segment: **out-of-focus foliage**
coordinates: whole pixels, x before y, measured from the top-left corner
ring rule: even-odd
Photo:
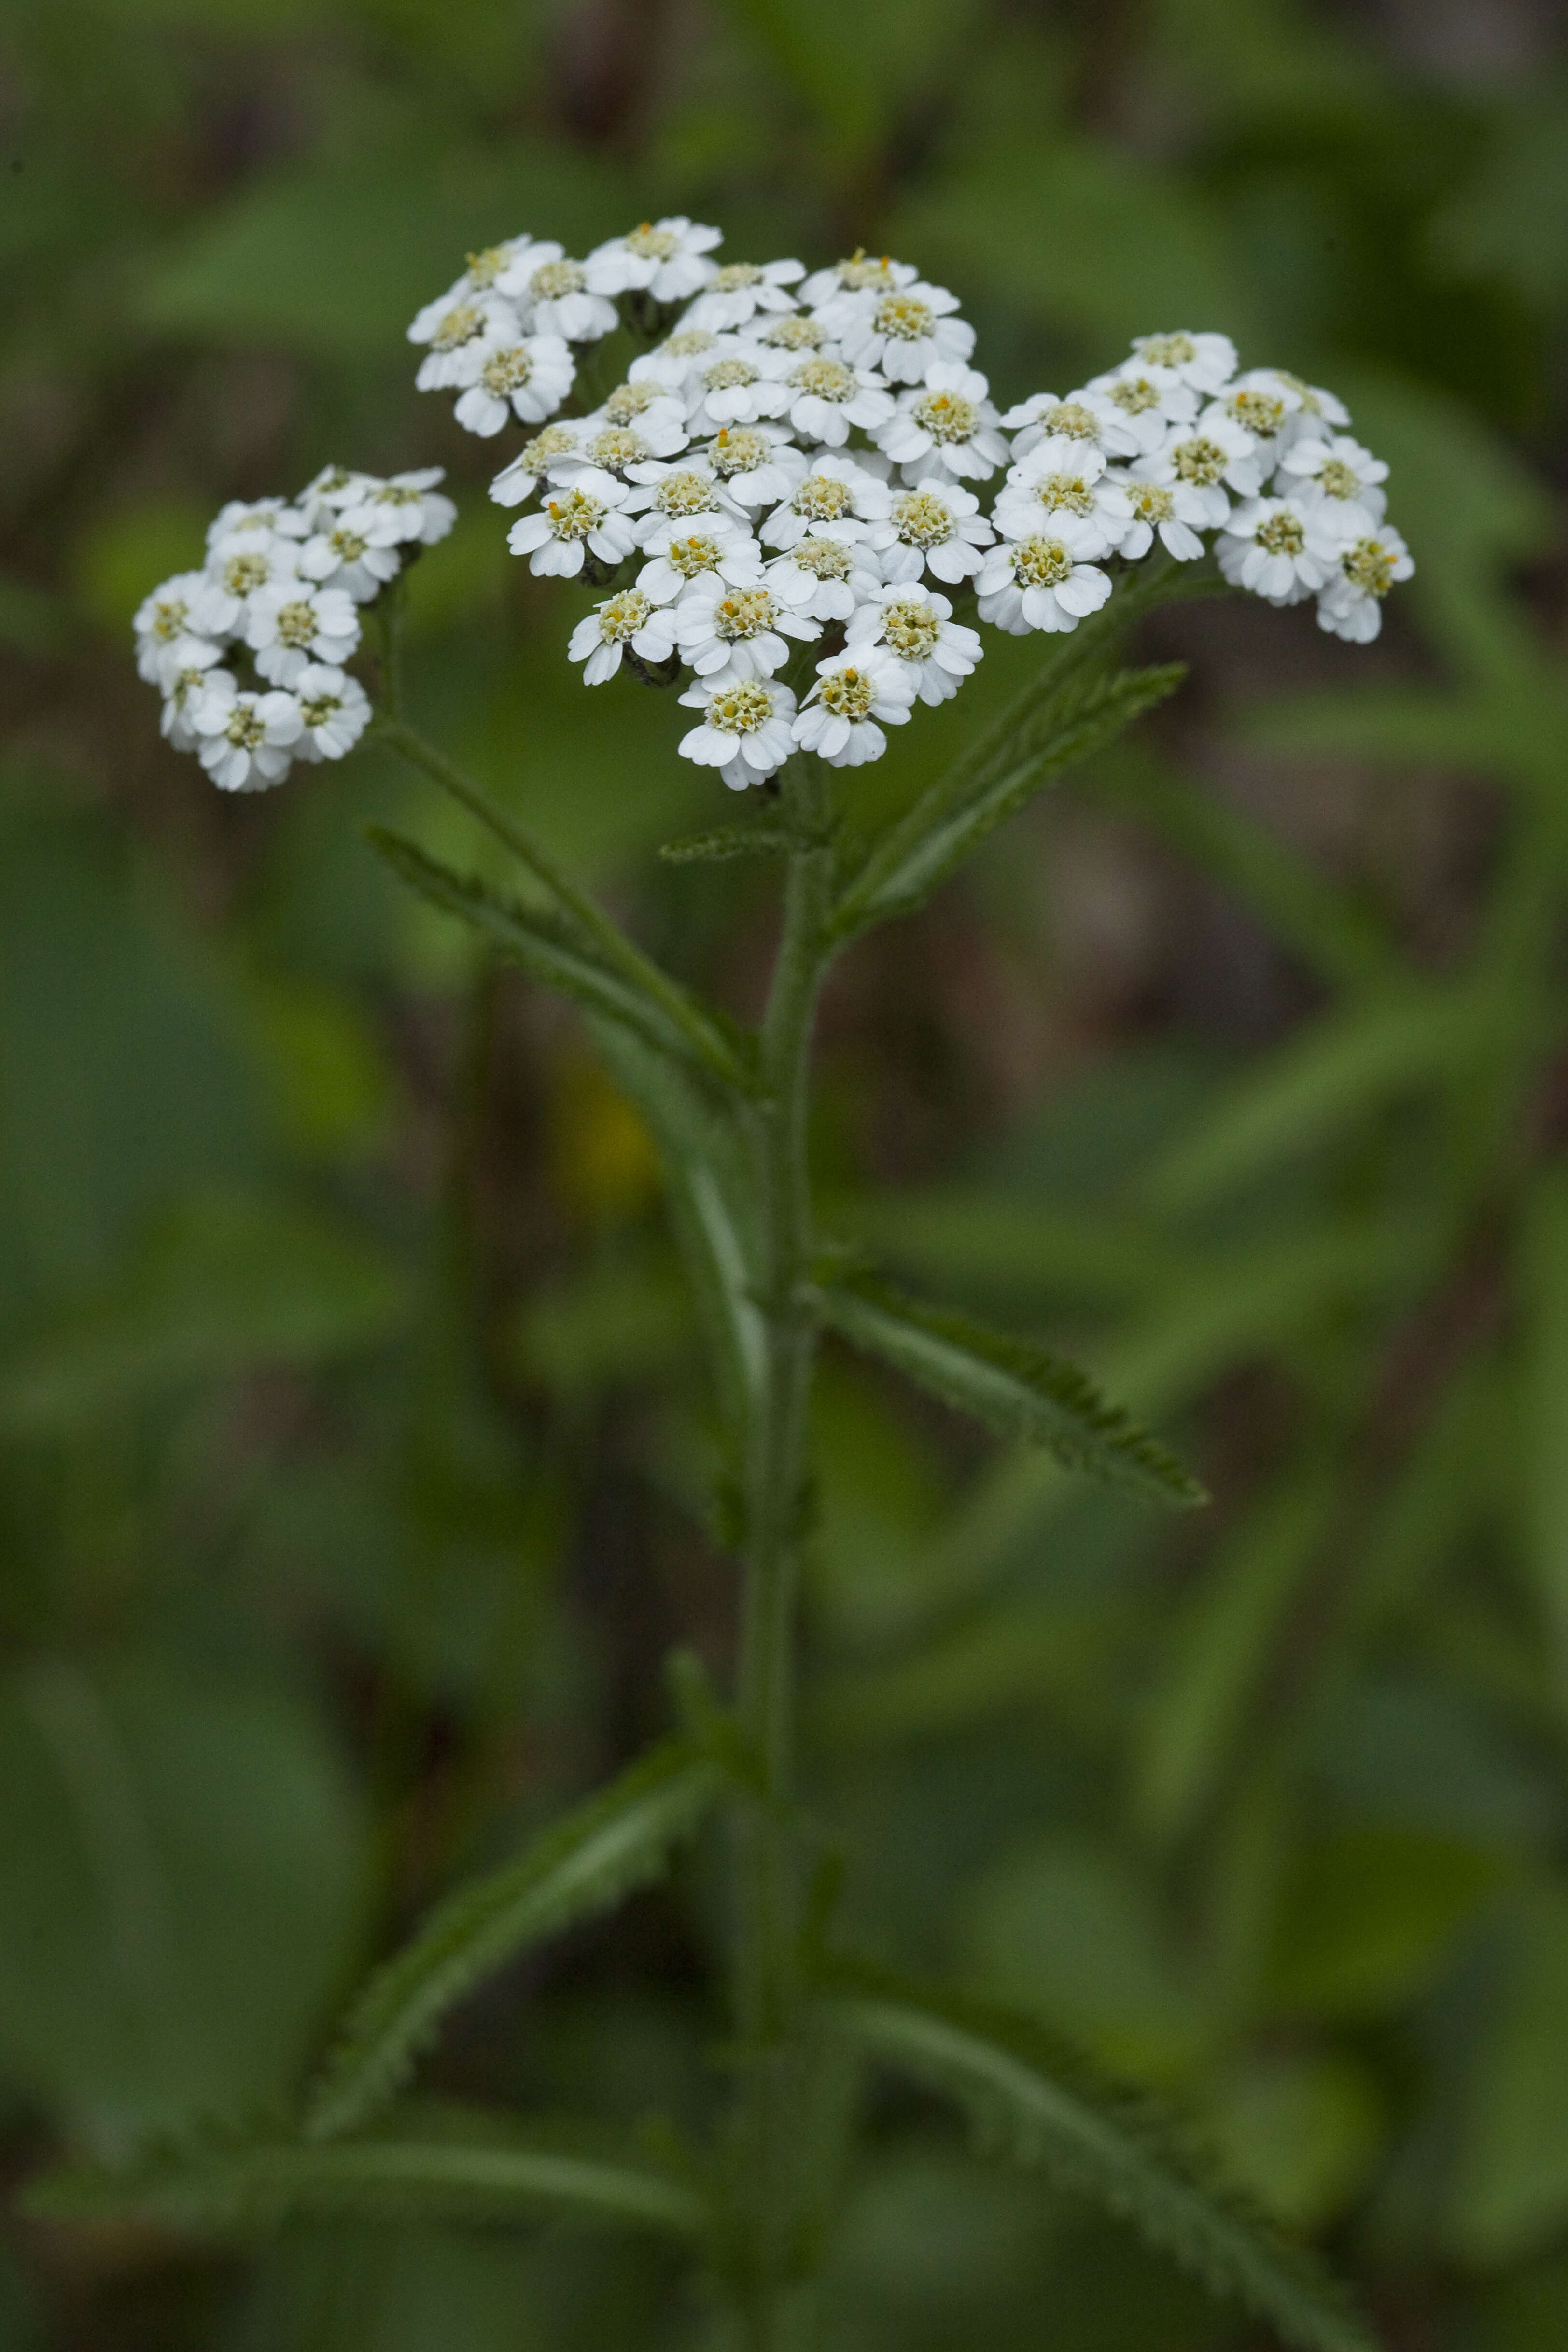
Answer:
[[[973,1437],[844,1351],[823,1384],[811,1601],[810,1772],[852,1864],[855,1932],[892,1964],[944,1971],[1185,2104],[1235,2183],[1352,2270],[1394,2340],[1554,2352],[1568,2296],[1568,1204],[1563,935],[1568,896],[1568,605],[1560,505],[1568,319],[1568,62],[1550,8],[1150,0],[1142,6],[645,0],[12,0],[0,28],[0,2099],[13,2171],[56,2149],[120,2158],[162,2133],[253,2124],[300,2088],[338,1993],[438,1894],[600,1780],[667,1717],[658,1660],[678,1637],[725,1671],[732,1594],[705,1511],[714,1440],[646,1132],[570,1019],[401,896],[360,833],[385,822],[482,871],[483,842],[373,756],[235,807],[163,751],[127,651],[129,614],[225,497],[294,488],[325,460],[452,467],[465,519],[413,579],[411,693],[424,722],[687,971],[752,1010],[773,887],[767,865],[660,866],[658,843],[722,820],[654,696],[584,693],[559,654],[574,610],[506,558],[480,448],[413,394],[404,323],[473,247],[525,226],[582,241],[665,208],[725,221],[732,251],[904,251],[961,290],[1009,399],[1110,362],[1134,327],[1211,323],[1343,393],[1392,474],[1419,574],[1375,655],[1320,642],[1307,616],[1218,604],[1150,627],[1147,657],[1194,662],[1184,694],[846,967],[826,1010],[820,1156],[838,1233],[1034,1342],[1084,1353],[1110,1393],[1179,1433],[1215,1503],[1174,1525]],[[657,2246],[350,2221],[289,2226],[255,2259],[132,2232],[14,2226],[0,2273],[0,2347],[489,2352],[689,2341],[698,2324]],[[1235,2336],[1198,2291],[1037,2181],[966,2168],[934,2109],[889,2104],[846,2204],[823,2312],[834,2352],[939,2352],[956,2343],[1185,2352]],[[684,1876],[459,2010],[425,2080],[433,2095],[695,2119],[715,2034],[697,1957],[711,1883],[700,1848]],[[1025,646],[849,786],[867,822],[901,808],[1026,674]]]

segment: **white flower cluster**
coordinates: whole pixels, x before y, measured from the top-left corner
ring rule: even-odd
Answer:
[[[880,757],[889,728],[954,695],[984,651],[972,618],[1012,633],[1072,631],[1156,545],[1179,564],[1213,555],[1228,583],[1279,605],[1315,597],[1321,627],[1358,644],[1377,636],[1384,596],[1415,567],[1384,514],[1386,467],[1348,434],[1349,415],[1335,395],[1278,369],[1242,371],[1226,335],[1183,331],[1140,338],[1120,365],[1061,396],[1041,392],[999,415],[954,296],[899,260],[858,254],[808,276],[799,261],[718,263],[719,230],[678,216],[645,223],[575,260],[559,244],[521,236],[471,256],[462,276],[413,320],[420,387],[454,393],[458,424],[488,438],[515,419],[529,436],[490,486],[497,503],[522,509],[508,541],[535,573],[583,579],[607,592],[570,635],[569,654],[595,686],[626,669],[648,684],[676,686],[696,717],[679,750],[738,789],[770,779],[796,749],[847,766]],[[331,470],[293,501],[226,508],[213,527],[205,569],[163,583],[137,614],[140,668],[164,694],[164,731],[232,791],[278,782],[293,760],[342,757],[370,716],[364,690],[344,667],[360,642],[359,610],[454,519],[436,470],[383,479]],[[562,414],[585,377],[595,386],[584,414]]]
[[[954,297],[901,261],[860,254],[807,277],[799,261],[717,263],[718,230],[677,216],[644,225],[577,260],[526,236],[482,253],[408,331],[426,349],[419,385],[456,390],[458,421],[489,436],[512,415],[532,429],[490,489],[500,505],[525,507],[508,541],[536,573],[584,578],[610,591],[572,634],[568,652],[595,686],[626,667],[649,684],[686,683],[680,699],[699,715],[679,748],[738,789],[770,777],[797,747],[840,765],[879,757],[889,727],[954,694],[983,656],[981,637],[954,609],[1013,633],[1069,631],[1111,595],[1116,576],[1159,544],[1179,562],[1215,551],[1226,579],[1279,604],[1316,594],[1321,626],[1361,643],[1377,635],[1384,594],[1414,569],[1402,539],[1384,523],[1385,467],[1344,432],[1348,414],[1333,395],[1276,370],[1238,373],[1236,349],[1223,334],[1175,332],[1140,339],[1127,362],[1062,397],[1042,393],[999,415]],[[579,356],[622,320],[644,347],[585,415],[560,415],[578,380]],[[987,514],[975,488],[1002,477]]]
[[[445,537],[456,517],[452,501],[438,492],[439,467],[385,478],[328,467],[295,499],[226,504],[208,530],[205,566],[167,580],[146,598],[134,619],[139,671],[163,697],[163,732],[178,750],[195,750],[220,789],[257,791],[283,781],[293,761],[340,760],[357,741],[371,716],[364,688],[343,667],[361,644],[361,610],[377,598],[418,548]]]

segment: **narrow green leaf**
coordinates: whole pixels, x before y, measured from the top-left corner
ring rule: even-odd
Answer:
[[[835,934],[845,938],[873,923],[915,910],[975,850],[985,837],[1046,783],[1100,750],[1133,720],[1173,692],[1184,675],[1184,665],[1174,664],[1104,677],[1075,672],[1042,706],[1025,711],[991,758],[960,763],[958,771],[931,788],[877,844],[837,901],[831,921]]]
[[[1496,995],[1439,983],[1381,992],[1375,998],[1331,1013],[1279,1048],[1258,1072],[1248,1072],[1150,1173],[1144,1195],[1160,1213],[1182,1214],[1197,1210],[1295,1155],[1324,1144],[1385,1103],[1431,1086],[1481,1055],[1509,1012]]]
[[[784,856],[795,845],[791,833],[780,827],[757,824],[725,827],[661,844],[658,853],[660,858],[671,864],[725,862],[738,857]]]
[[[455,2003],[519,1953],[565,1927],[614,1906],[634,1887],[662,1875],[673,1845],[692,1833],[717,1797],[722,1776],[718,1764],[679,1738],[659,1745],[607,1787],[543,1833],[515,1860],[455,1891],[402,1951],[373,1976],[348,2014],[341,2041],[306,2108],[305,2129],[311,2138],[324,2141],[353,2128],[393,2095],[417,2054]]]
[[[683,2183],[652,2170],[512,2142],[464,2144],[439,2138],[424,2141],[387,2138],[321,2146],[279,2142],[162,2159],[131,2174],[68,2168],[46,2174],[27,2186],[24,2200],[28,2212],[53,2221],[142,2217],[190,2230],[244,2230],[269,2226],[291,2211],[435,2214],[470,2220],[521,2220],[550,2212],[584,2220],[694,2235],[703,2226],[701,2202]]]
[[[461,877],[402,836],[373,825],[366,830],[369,841],[409,886],[435,905],[469,923],[496,950],[541,983],[570,997],[586,1011],[620,1024],[662,1053],[745,1091],[753,1084],[739,1045],[701,1006],[671,985],[670,996],[657,995],[636,976],[610,961],[595,939],[567,914],[523,905],[500,896],[477,878]]]
[[[836,1960],[826,1972],[827,1999],[841,2028],[882,2062],[950,2095],[968,2112],[989,2144],[1016,2162],[1037,2167],[1126,2219],[1147,2240],[1198,2276],[1215,2294],[1237,2300],[1306,2352],[1373,2352],[1374,2340],[1337,2289],[1303,2253],[1279,2241],[1266,2225],[1200,2179],[1169,2132],[1087,2079],[1083,2068],[1026,2022],[908,1987],[897,1978],[857,1963]]]
[[[1103,1399],[1086,1375],[1067,1361],[957,1313],[912,1302],[874,1276],[845,1271],[824,1282],[817,1293],[818,1310],[826,1323],[854,1345],[891,1363],[920,1386],[1001,1433],[1045,1446],[1063,1465],[1134,1488],[1168,1504],[1193,1505],[1206,1499],[1202,1486],[1162,1444]]]

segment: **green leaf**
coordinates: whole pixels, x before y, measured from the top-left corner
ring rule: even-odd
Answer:
[[[675,1012],[627,971],[611,962],[593,937],[565,914],[523,905],[501,897],[478,879],[458,876],[403,836],[374,826],[367,828],[367,838],[407,884],[437,906],[469,923],[492,948],[540,982],[573,999],[585,1011],[617,1023],[662,1053],[733,1086],[747,1086],[750,1077],[733,1042],[701,1007],[681,992]]]
[[[523,2220],[545,2213],[691,2235],[702,2228],[702,2203],[682,2182],[647,2168],[513,2142],[467,2145],[439,2137],[424,2141],[391,2138],[320,2146],[279,2142],[158,2160],[133,2173],[64,2168],[32,2181],[24,2195],[28,2212],[55,2221],[140,2217],[191,2231],[268,2228],[292,2211],[438,2215],[467,2220]]]
[[[438,1906],[405,1948],[373,1976],[348,2014],[340,2043],[308,2104],[304,2126],[311,2138],[325,2141],[353,2128],[393,2095],[421,2049],[456,2002],[523,1950],[570,1925],[616,1906],[633,1888],[662,1875],[673,1845],[692,1833],[720,1791],[721,1767],[683,1739],[666,1741],[532,1843],[518,1858],[458,1889]]]
[[[874,1276],[845,1271],[824,1281],[817,1293],[818,1310],[826,1322],[854,1345],[891,1363],[921,1387],[1001,1433],[1045,1446],[1063,1465],[1134,1488],[1165,1503],[1187,1506],[1205,1500],[1203,1487],[1163,1445],[1103,1399],[1084,1373],[1065,1360],[955,1312],[912,1302]]]
[[[1084,669],[1102,641],[1096,640],[1080,653],[1064,684],[1043,698],[1034,686],[1013,706],[997,730],[926,793],[879,841],[837,900],[831,920],[835,934],[846,938],[874,923],[915,910],[994,831],[1046,783],[1097,751],[1133,720],[1172,693],[1186,673],[1183,664],[1085,677]]]
[[[661,859],[673,864],[726,862],[741,856],[787,856],[795,845],[795,837],[784,828],[759,824],[725,827],[662,844],[658,853]]]
[[[1126,2219],[1145,2238],[1201,2278],[1214,2294],[1238,2301],[1290,2342],[1314,2352],[1373,2352],[1373,2339],[1333,2285],[1303,2253],[1281,2242],[1259,2221],[1201,2182],[1169,2135],[1085,2079],[1082,2068],[1025,2022],[910,1987],[891,1975],[851,1962],[834,1961],[825,1972],[828,2000],[840,2026],[882,2062],[953,2096],[971,2115],[989,2143],[1016,2162],[1037,2166]]]

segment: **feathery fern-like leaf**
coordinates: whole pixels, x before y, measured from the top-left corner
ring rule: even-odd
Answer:
[[[1088,1377],[1069,1362],[955,1312],[914,1302],[875,1276],[849,1269],[823,1278],[816,1295],[821,1318],[852,1344],[882,1359],[943,1402],[969,1412],[1000,1433],[1042,1444],[1067,1466],[1133,1488],[1167,1504],[1191,1506],[1205,1499],[1203,1487],[1165,1447],[1100,1395]]]
[[[937,783],[879,841],[838,899],[831,919],[835,934],[847,938],[874,923],[916,910],[997,827],[1047,782],[1088,758],[1177,687],[1186,672],[1180,663],[1102,676],[1073,674],[1037,709],[1028,710],[989,761],[962,763],[952,777]]]
[[[612,961],[596,940],[567,914],[504,898],[478,878],[458,875],[403,836],[374,825],[366,829],[367,840],[410,887],[435,905],[471,925],[497,951],[541,983],[571,998],[584,1009],[624,1026],[660,1052],[744,1092],[753,1081],[738,1039],[674,981],[654,971],[658,990],[636,971]]]
[[[1112,2210],[1221,2296],[1238,2301],[1304,2352],[1375,2352],[1375,2341],[1339,2288],[1306,2252],[1287,2243],[1237,2201],[1204,2183],[1169,2130],[1090,2081],[1085,2069],[1026,2023],[910,1987],[893,1975],[858,1962],[838,1959],[824,1969],[825,1997],[840,2027],[868,2054],[952,2097],[970,2115],[984,2143],[1020,2164],[1039,2166],[1066,2186]]]
[[[142,2217],[191,2231],[237,2231],[269,2227],[293,2210],[432,2215],[472,2221],[523,2220],[545,2214],[692,2235],[700,2231],[704,2217],[700,2199],[683,2182],[643,2166],[613,2162],[512,2139],[466,2144],[439,2137],[426,2141],[388,2137],[310,2146],[287,2141],[163,2157],[131,2172],[63,2168],[29,2182],[21,2200],[27,2212],[51,2221]]]
[[[312,2140],[329,2140],[356,2126],[391,2097],[450,2007],[519,1953],[565,1927],[612,1907],[634,1888],[663,1874],[673,1845],[693,1833],[719,1793],[723,1776],[719,1763],[686,1740],[673,1739],[656,1748],[607,1787],[545,1832],[516,1859],[459,1888],[437,1907],[407,1946],[372,1977],[348,2014],[342,2037],[306,2108],[305,2131]]]

